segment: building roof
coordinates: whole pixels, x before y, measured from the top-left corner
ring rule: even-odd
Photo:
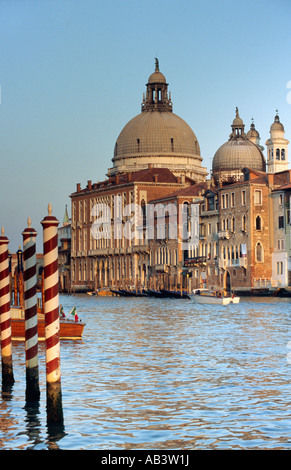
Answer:
[[[156,200],[151,201],[151,203],[157,201],[172,199],[180,197],[196,197],[200,196],[204,193],[207,188],[207,184],[206,182],[202,182],[200,183],[194,184],[180,189],[170,193],[160,198],[154,199]]]

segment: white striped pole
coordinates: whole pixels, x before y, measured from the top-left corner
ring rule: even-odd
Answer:
[[[28,402],[38,400],[40,396],[39,385],[38,354],[37,303],[37,289],[36,266],[36,243],[35,241],[37,233],[34,228],[31,228],[31,221],[28,217],[28,227],[22,232],[23,238],[23,250],[24,272],[24,294],[25,316],[25,341],[26,363],[26,399]]]
[[[43,227],[43,244],[44,266],[44,293],[45,333],[46,355],[46,371],[47,393],[47,422],[59,422],[63,421],[62,399],[61,388],[60,353],[60,330],[59,307],[58,280],[58,242],[57,227],[59,222],[52,214],[51,204],[48,205],[48,214],[41,223]]]
[[[2,366],[2,381],[3,385],[14,384],[14,378],[12,360],[12,348],[11,325],[10,298],[9,273],[8,248],[9,239],[4,235],[4,228],[2,227],[0,239],[0,320],[1,342]]]

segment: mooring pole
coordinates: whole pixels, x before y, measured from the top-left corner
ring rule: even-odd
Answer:
[[[38,352],[37,306],[37,289],[36,266],[36,243],[35,241],[37,233],[31,226],[31,221],[29,217],[28,222],[28,227],[22,232],[23,238],[24,281],[24,296],[25,318],[25,343],[26,365],[26,401],[30,402],[38,400],[40,396],[39,385]]]
[[[0,319],[1,341],[2,367],[2,381],[3,385],[14,384],[14,378],[12,360],[12,346],[11,323],[10,300],[9,275],[8,245],[9,241],[4,234],[4,228],[2,227],[0,239]]]
[[[62,422],[63,418],[61,384],[60,357],[60,330],[59,307],[58,278],[58,240],[57,227],[59,222],[52,214],[51,204],[48,205],[48,214],[41,223],[43,227],[43,245],[44,267],[44,293],[45,333],[46,361],[47,406],[47,422]]]

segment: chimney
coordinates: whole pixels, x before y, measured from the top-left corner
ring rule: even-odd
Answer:
[[[76,186],[77,188],[77,192],[80,192],[81,190],[81,184],[79,183],[78,182]]]
[[[274,186],[274,174],[268,174],[268,178],[269,186],[272,190]]]
[[[154,174],[153,176],[155,184],[156,183],[158,182],[158,174]]]
[[[152,164],[150,162],[148,165],[148,169],[151,169],[152,168]]]
[[[128,181],[131,181],[132,177],[132,174],[130,173],[127,174],[128,178]]]
[[[119,175],[116,175],[115,180],[116,184],[119,184]]]
[[[88,184],[87,187],[90,191],[92,188],[92,180],[88,180]]]

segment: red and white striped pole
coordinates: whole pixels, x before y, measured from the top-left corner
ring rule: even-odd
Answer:
[[[2,366],[2,381],[3,385],[10,385],[14,383],[14,378],[12,360],[12,348],[11,325],[10,298],[10,280],[9,271],[8,248],[9,240],[4,234],[4,228],[2,227],[0,239],[0,320],[1,342]]]
[[[52,214],[51,204],[48,205],[48,214],[41,223],[43,227],[43,245],[44,267],[44,293],[45,333],[46,359],[47,404],[47,422],[62,422],[63,418],[61,384],[60,357],[60,330],[59,307],[58,278],[58,238],[57,229],[59,222]]]
[[[37,289],[36,266],[36,241],[35,241],[37,233],[34,228],[31,228],[31,221],[28,217],[28,227],[22,232],[23,238],[23,250],[24,272],[24,294],[25,316],[25,340],[26,362],[26,401],[33,401],[38,400],[40,396],[39,385],[38,354],[37,304]]]

